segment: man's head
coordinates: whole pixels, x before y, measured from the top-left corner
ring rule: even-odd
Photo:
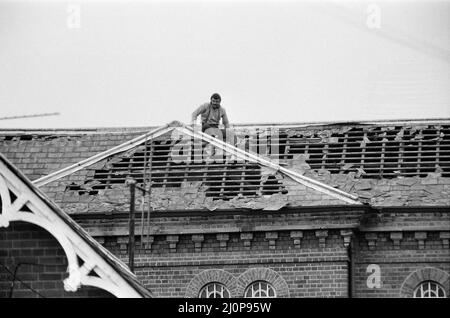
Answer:
[[[221,98],[219,94],[218,93],[214,93],[211,97],[211,103],[214,107],[218,107],[220,106]]]

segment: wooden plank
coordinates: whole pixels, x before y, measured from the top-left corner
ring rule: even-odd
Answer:
[[[31,182],[38,187],[40,187],[51,182],[59,179],[94,164],[106,158],[111,156],[128,150],[142,143],[146,140],[155,138],[157,136],[163,135],[175,128],[168,125],[165,125],[145,134],[120,145],[81,161],[73,165],[67,167],[45,176]]]
[[[379,177],[382,178],[383,178],[384,168],[384,161],[386,149],[385,150],[386,143],[384,142],[382,142],[381,158],[380,161],[380,168]]]

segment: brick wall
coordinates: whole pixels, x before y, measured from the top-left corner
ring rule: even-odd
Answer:
[[[63,280],[69,275],[66,273],[67,265],[67,259],[62,248],[56,240],[46,231],[34,225],[20,222],[12,222],[9,227],[0,229],[0,298],[14,297],[25,297],[29,298],[48,297],[112,297],[112,295],[105,291],[98,288],[83,286],[75,293],[64,291]]]
[[[206,271],[215,270],[223,271],[236,283],[241,275],[252,269],[266,268],[276,272],[286,283],[289,297],[348,297],[348,259],[346,247],[354,230],[352,256],[353,260],[352,293],[354,297],[400,297],[401,287],[406,278],[417,270],[432,267],[449,272],[450,259],[448,224],[448,213],[443,210],[409,209],[401,212],[371,213],[364,215],[364,232],[359,232],[354,228],[361,213],[357,210],[302,211],[267,213],[244,213],[176,214],[153,213],[151,221],[151,234],[141,247],[140,240],[139,218],[137,219],[136,272],[141,281],[159,297],[198,295],[198,285],[196,291],[189,291],[190,284]],[[77,216],[77,220],[109,249],[121,257],[124,262],[128,262],[127,251],[128,246],[127,223],[124,217],[110,216],[102,218],[94,218]],[[381,272],[381,288],[367,288],[369,274],[366,268],[372,264],[380,265]],[[317,225],[328,226],[328,230],[320,229]],[[232,296],[243,296],[232,292]],[[382,231],[382,227],[392,229]]]
[[[232,297],[242,297],[247,286],[254,281],[265,280],[274,285],[279,297],[348,297],[349,268],[347,246],[351,229],[328,229],[282,230],[274,224],[275,216],[260,216],[261,225],[265,217],[272,225],[258,231],[245,226],[236,232],[211,231],[215,226],[211,223],[209,228],[198,228],[197,233],[184,233],[183,221],[195,227],[195,218],[167,218],[159,224],[164,226],[141,244],[139,232],[136,237],[135,270],[140,281],[158,297],[197,297],[199,291],[206,283],[214,281],[222,283],[229,288]],[[389,231],[355,232],[352,245],[352,288],[354,297],[402,297],[410,295],[414,284],[407,280],[413,276],[422,280],[438,280],[450,296],[448,273],[450,269],[449,231]],[[17,272],[18,280],[14,286],[13,297],[39,297],[30,287],[46,297],[106,297],[110,295],[99,289],[83,288],[75,294],[64,292],[62,280],[67,277],[65,256],[58,244],[48,233],[32,225],[20,223],[12,223],[9,228],[0,230],[0,263],[5,266],[0,267],[0,297],[8,297],[11,289],[12,273],[20,263],[30,263],[39,265],[21,265]],[[128,264],[128,238],[121,229],[121,235],[112,233],[96,237],[104,246]],[[380,266],[380,283],[378,287],[371,288],[366,284],[372,272],[368,271],[368,265]],[[237,223],[229,219],[230,225],[221,229],[231,229],[230,224],[236,229]],[[403,213],[398,221],[405,222]],[[103,226],[96,223],[90,225],[97,227]]]
[[[415,272],[427,268],[434,272],[438,273],[444,271],[442,279],[440,283],[446,290],[447,297],[450,293],[448,282],[448,273],[450,273],[450,250],[448,246],[448,241],[443,240],[441,233],[449,233],[447,232],[414,232],[383,232],[357,235],[355,238],[355,243],[352,250],[354,262],[354,297],[410,297],[412,292],[406,295],[402,294],[402,286],[409,276]],[[370,275],[375,273],[367,267],[372,264],[379,266],[380,274],[380,283],[379,287],[369,288],[367,282]],[[423,277],[422,280],[434,280],[431,276],[427,277]],[[426,239],[421,242],[417,239],[424,238],[425,234],[422,233],[426,233]],[[416,283],[420,282],[419,278]],[[368,241],[372,241],[370,245]]]
[[[135,255],[135,271],[142,283],[154,293],[155,297],[196,297],[202,285],[198,285],[192,290],[191,283],[206,271],[217,270],[225,272],[230,278],[226,285],[231,291],[231,297],[243,297],[243,291],[252,281],[273,279],[269,283],[277,286],[277,294],[282,297],[348,297],[348,256],[340,231],[334,231],[302,231],[302,238],[294,237],[290,231],[231,233],[224,239],[225,234],[209,234],[202,237],[191,235],[182,235],[174,236],[158,235],[152,236],[152,245],[142,245],[137,241]],[[108,237],[101,239],[106,247],[120,257],[124,262],[128,262],[126,237]],[[259,273],[269,270],[272,275]],[[294,240],[300,240],[300,244],[295,244]],[[233,288],[233,284],[242,288]]]

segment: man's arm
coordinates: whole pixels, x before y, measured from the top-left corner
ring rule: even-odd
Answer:
[[[193,125],[196,121],[198,116],[204,112],[208,104],[207,103],[200,105],[192,114],[191,122]]]
[[[224,126],[226,127],[224,128],[229,128],[230,124],[229,126],[229,122],[225,109],[223,109],[222,121]]]

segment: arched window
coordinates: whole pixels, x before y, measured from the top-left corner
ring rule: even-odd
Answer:
[[[252,283],[252,284],[248,286],[244,294],[245,299],[246,298],[275,298],[276,294],[275,290],[273,286],[267,282],[263,281],[257,281]]]
[[[422,283],[415,289],[414,294],[414,298],[442,298],[446,297],[444,288],[439,284],[433,281],[426,281]]]
[[[222,284],[215,282],[206,285],[201,289],[199,294],[199,298],[230,298],[230,293],[228,289]]]

